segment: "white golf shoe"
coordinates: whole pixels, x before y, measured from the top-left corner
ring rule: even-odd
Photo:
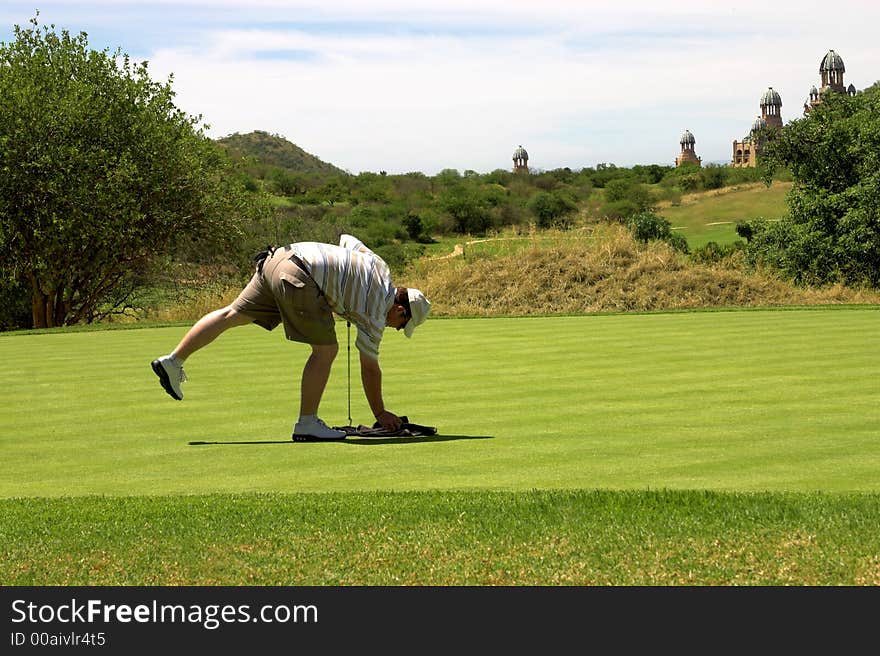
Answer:
[[[183,400],[183,394],[181,385],[187,378],[182,366],[175,361],[170,356],[166,355],[152,361],[151,365],[154,372],[159,378],[162,386],[168,394],[177,400]]]
[[[340,440],[345,439],[346,435],[344,431],[334,429],[327,426],[325,422],[314,415],[313,417],[301,418],[295,425],[292,436],[293,440],[299,442],[330,440]]]

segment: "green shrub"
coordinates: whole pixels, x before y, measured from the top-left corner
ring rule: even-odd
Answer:
[[[632,215],[626,222],[636,240],[646,243],[652,240],[662,240],[669,236],[671,232],[671,225],[669,221],[658,215],[653,212],[647,211]]]
[[[672,231],[670,222],[652,211],[643,211],[633,215],[627,219],[626,224],[635,239],[644,243],[656,240],[665,241],[678,251],[685,253],[689,250],[686,238],[682,235]]]
[[[722,167],[717,165],[708,165],[701,169],[700,175],[702,188],[708,190],[721,188],[725,183],[725,173],[726,167]]]
[[[422,239],[424,232],[424,226],[421,217],[417,214],[409,211],[403,220],[403,226],[405,229],[409,238],[413,241],[419,241]]]
[[[679,233],[671,232],[664,240],[677,251],[685,254],[689,253],[689,245],[685,236]]]
[[[440,203],[443,208],[452,218],[455,232],[462,234],[483,234],[491,225],[491,217],[484,204],[483,199],[478,193],[462,186],[454,185],[447,189],[441,194]]]
[[[746,244],[742,241],[738,240],[728,244],[720,245],[716,242],[710,241],[701,247],[694,250],[690,255],[690,261],[696,264],[716,264],[721,262],[728,258],[735,253],[744,251]]]
[[[553,226],[560,226],[565,223],[564,217],[577,209],[576,203],[564,193],[539,191],[532,196],[527,203],[527,207],[537,219],[537,225],[542,228],[547,228]]]
[[[602,205],[602,212],[605,218],[614,221],[624,221],[639,213],[639,207],[633,202],[629,200],[621,200],[610,203],[606,203]]]

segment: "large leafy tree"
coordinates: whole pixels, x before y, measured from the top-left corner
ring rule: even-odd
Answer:
[[[486,198],[481,194],[475,185],[466,180],[458,183],[453,183],[442,192],[439,197],[439,203],[443,210],[452,218],[455,231],[461,234],[482,234],[490,227],[491,218],[487,208]]]
[[[126,295],[158,261],[180,247],[229,245],[236,240],[243,215],[250,211],[239,177],[228,175],[229,159],[200,129],[201,118],[188,116],[175,107],[171,81],[159,83],[150,79],[147,62],[133,63],[126,54],[90,50],[85,32],[73,37],[68,31],[40,25],[36,16],[28,28],[15,27],[13,43],[0,43],[0,273],[6,285],[28,289],[34,327],[91,322],[125,303]]]
[[[565,224],[565,216],[577,210],[577,203],[565,193],[560,191],[547,192],[542,190],[534,193],[527,203],[527,207],[537,219],[538,227],[545,228],[557,224]]]
[[[770,142],[765,151],[768,181],[775,167],[783,166],[790,169],[795,182],[788,198],[788,214],[778,223],[758,223],[748,226],[751,235],[748,252],[753,261],[777,267],[796,281],[807,284],[838,282],[855,285],[880,286],[880,82],[852,97],[831,92],[824,93],[822,103],[810,111],[807,116],[790,122]]]

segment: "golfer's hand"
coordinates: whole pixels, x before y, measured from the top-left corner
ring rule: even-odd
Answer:
[[[386,410],[375,417],[384,429],[391,431],[396,431],[401,427],[402,421],[398,416]]]

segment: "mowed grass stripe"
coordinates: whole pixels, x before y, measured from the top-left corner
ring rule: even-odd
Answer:
[[[298,407],[299,379],[308,348],[252,326],[231,331],[187,363],[186,401],[175,402],[162,392],[148,365],[151,359],[173,347],[185,331],[183,326],[138,330],[1,336],[0,353],[5,373],[16,380],[0,401],[0,442],[5,466],[0,471],[0,497],[374,490],[485,489],[526,490],[552,488],[877,491],[880,487],[878,384],[880,311],[875,307],[491,319],[434,319],[422,326],[411,341],[391,331],[381,347],[388,408],[440,429],[438,439],[418,442],[293,444],[288,440]],[[321,409],[330,424],[347,423],[345,326],[339,325],[340,353]],[[352,349],[352,411],[355,424],[373,420],[361,393],[356,352]]]

